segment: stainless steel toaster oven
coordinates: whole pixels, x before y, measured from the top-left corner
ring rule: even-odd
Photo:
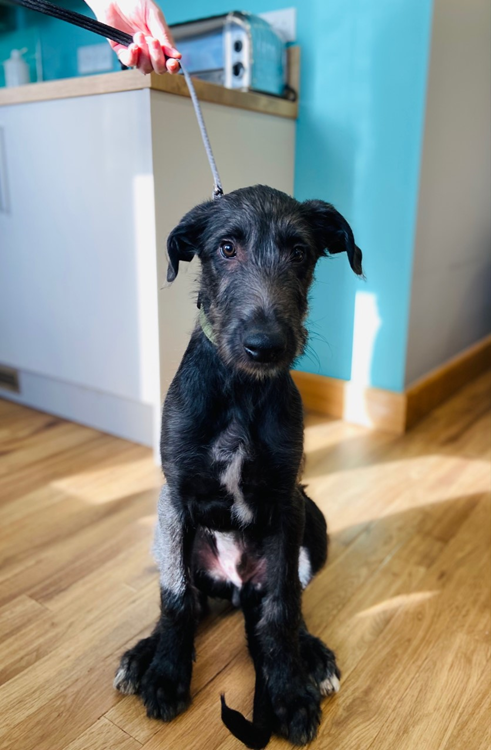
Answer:
[[[230,13],[171,26],[176,46],[182,54],[184,63],[191,74],[202,79],[219,84],[231,89],[250,90],[281,96],[285,96],[286,76],[286,48],[285,43],[267,22],[258,16],[243,12],[235,11]]]

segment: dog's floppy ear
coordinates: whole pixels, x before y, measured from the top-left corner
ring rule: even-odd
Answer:
[[[362,253],[355,243],[353,233],[348,223],[344,218],[331,204],[318,200],[307,200],[302,205],[310,228],[313,233],[320,254],[325,254],[326,249],[330,255],[346,251],[352,270],[359,275],[363,275],[362,264]]]
[[[169,235],[167,241],[167,248],[169,263],[167,273],[167,281],[170,282],[174,281],[178,273],[180,261],[190,262],[194,256],[200,254],[202,242],[202,236],[206,226],[210,211],[213,205],[211,200],[197,206],[187,213]]]

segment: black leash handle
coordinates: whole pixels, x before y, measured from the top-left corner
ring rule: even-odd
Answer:
[[[132,36],[113,27],[68,9],[62,8],[46,0],[9,0],[15,4],[62,20],[90,31],[127,47],[134,42]],[[191,77],[180,61],[181,69],[187,84],[198,122],[203,143],[212,173],[214,182],[213,199],[223,196],[223,189],[212,151],[199,103]]]
[[[90,31],[113,41],[127,47],[133,42],[132,36],[113,27],[78,13],[74,11],[62,8],[46,0],[10,0],[15,4],[65,21]]]

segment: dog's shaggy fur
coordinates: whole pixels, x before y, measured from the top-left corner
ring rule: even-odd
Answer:
[[[327,559],[327,539],[325,518],[298,482],[303,453],[303,419],[301,399],[288,370],[306,345],[307,296],[317,260],[327,253],[346,252],[353,271],[362,274],[361,255],[347,221],[330,205],[319,201],[300,202],[272,188],[260,186],[239,190],[197,207],[186,215],[168,238],[169,282],[176,278],[180,262],[199,256],[202,266],[199,300],[201,317],[165,401],[162,426],[161,455],[166,481],[160,496],[155,551],[160,570],[161,615],[153,633],[123,655],[114,684],[122,692],[140,694],[149,716],[169,721],[189,704],[196,623],[208,596],[230,599],[243,610],[249,649],[257,672],[253,723],[222,703],[222,718],[234,734],[251,747],[263,747],[274,730],[296,744],[305,744],[315,737],[321,716],[320,697],[338,690],[340,675],[333,652],[307,630],[301,614],[301,591]]]

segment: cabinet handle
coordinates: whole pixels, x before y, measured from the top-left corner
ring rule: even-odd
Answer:
[[[8,184],[7,173],[7,158],[5,132],[5,128],[0,125],[0,213],[10,213],[10,208]]]

